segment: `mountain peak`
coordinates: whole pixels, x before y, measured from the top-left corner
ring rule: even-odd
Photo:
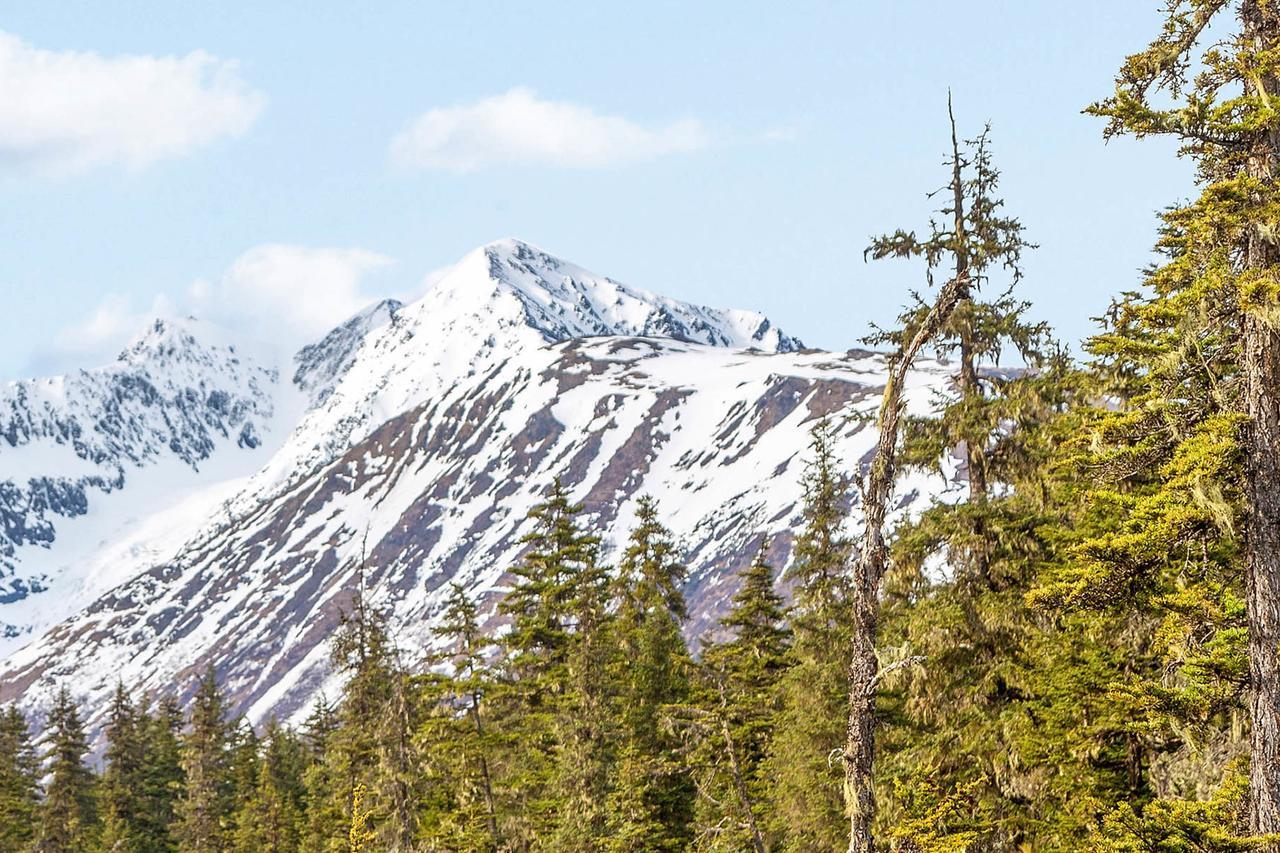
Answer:
[[[243,356],[262,364],[271,364],[276,358],[269,348],[218,325],[191,316],[183,317],[157,317],[127,344],[118,356],[116,361],[139,367],[154,366],[164,364],[205,363],[211,356],[236,363]]]
[[[804,344],[773,326],[765,316],[753,311],[711,308],[669,298],[601,276],[520,239],[506,238],[486,244],[468,254],[437,282],[428,295],[433,313],[443,308],[488,314],[494,311],[493,301],[505,293],[515,297],[522,315],[518,321],[539,331],[547,342],[606,335],[664,337],[716,346],[757,349],[772,352],[796,351]]]
[[[332,391],[334,385],[352,364],[358,349],[370,332],[390,322],[403,305],[399,300],[387,298],[365,308],[336,327],[321,340],[305,347],[294,356],[296,367],[293,382],[301,389],[309,393],[314,404],[322,403]]]

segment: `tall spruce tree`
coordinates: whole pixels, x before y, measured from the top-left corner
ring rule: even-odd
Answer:
[[[839,472],[835,448],[835,425],[828,419],[814,424],[804,481],[803,526],[795,540],[792,564],[785,577],[792,587],[792,607],[787,614],[793,634],[792,665],[781,677],[779,687],[780,708],[767,762],[767,774],[772,780],[767,821],[770,836],[779,839],[783,850],[839,849],[846,841],[841,790],[842,774],[830,759],[844,739],[847,704],[846,669],[851,627],[846,610],[850,602],[849,564],[852,545],[845,532],[850,499],[848,478]]]
[[[669,706],[687,703],[690,695],[692,662],[681,631],[688,613],[682,587],[688,574],[669,531],[659,522],[653,499],[642,496],[637,505],[635,524],[613,585],[616,616],[612,622],[610,642],[614,652],[610,663],[611,681],[617,685],[616,722],[619,730],[616,780],[608,798],[606,850],[680,850],[690,841],[694,795],[692,780],[681,758],[678,736],[663,722],[670,717]]]
[[[256,777],[251,788],[241,795],[237,808],[234,847],[237,851],[271,853],[293,853],[300,850],[304,804],[303,772],[306,760],[305,749],[298,736],[273,718],[267,724],[262,742],[261,754],[256,762]]]
[[[1226,845],[1235,828],[1230,799],[1247,791],[1247,825],[1254,835],[1280,833],[1280,444],[1280,338],[1276,326],[1280,252],[1275,236],[1279,205],[1280,125],[1274,99],[1280,94],[1280,9],[1271,0],[1175,0],[1166,4],[1165,26],[1147,49],[1128,58],[1117,77],[1115,93],[1089,110],[1108,120],[1106,135],[1170,135],[1196,164],[1202,191],[1196,200],[1166,212],[1158,245],[1165,259],[1147,273],[1147,291],[1120,300],[1109,329],[1090,343],[1095,356],[1112,362],[1111,372],[1130,381],[1116,411],[1100,412],[1081,441],[1082,458],[1097,482],[1091,499],[1119,521],[1078,545],[1076,560],[1048,580],[1036,598],[1043,606],[1145,611],[1162,621],[1153,638],[1166,660],[1161,677],[1137,682],[1129,691],[1147,731],[1163,735],[1162,760],[1148,769],[1163,796],[1149,804],[1123,803],[1108,824],[1122,843]],[[1241,702],[1249,704],[1248,785],[1231,770],[1231,720]],[[1209,799],[1200,788],[1206,776],[1223,779],[1219,798]],[[1201,49],[1210,27],[1220,27],[1224,36]]]
[[[139,851],[146,849],[144,773],[145,749],[145,714],[140,713],[122,682],[118,682],[113,696],[106,729],[108,742],[105,754],[106,765],[101,779],[100,800],[103,824],[102,831],[102,845],[106,850]]]
[[[10,704],[0,711],[0,850],[25,850],[35,837],[39,803],[39,760],[31,739],[30,731],[25,718],[15,705]]]
[[[957,259],[954,275],[942,285],[933,301],[912,314],[908,326],[892,337],[897,340],[876,421],[878,439],[862,485],[863,532],[853,564],[851,598],[852,633],[848,673],[848,708],[845,744],[840,754],[844,771],[843,796],[849,829],[848,844],[849,853],[870,853],[875,847],[876,796],[873,776],[877,722],[876,701],[884,674],[877,649],[881,611],[881,586],[889,566],[886,526],[896,476],[905,384],[915,360],[951,322],[957,308],[969,298],[973,271]],[[866,252],[875,258],[925,256],[930,282],[936,265],[950,251],[945,233],[936,230],[932,238],[920,241],[913,233],[899,231],[891,237],[875,240]],[[957,149],[953,117],[952,121],[953,175],[949,186],[956,206],[942,211],[963,218],[959,207],[967,187]]]
[[[319,740],[319,759],[306,773],[309,807],[306,850],[347,850],[355,824],[359,823],[359,835],[390,850],[405,850],[416,832],[416,814],[410,805],[412,801],[413,725],[409,680],[390,635],[385,617],[367,604],[362,590],[358,590],[350,613],[345,614],[332,644],[332,662],[347,681],[331,722],[318,718],[311,735]],[[352,812],[357,799],[362,813]]]
[[[551,845],[555,850],[592,852],[602,848],[607,834],[606,803],[612,781],[617,734],[613,714],[617,688],[610,676],[609,660],[613,650],[609,644],[611,617],[607,610],[607,576],[599,564],[583,581],[572,607],[574,628],[566,658],[564,692],[557,718],[557,754],[553,789],[561,807]]]
[[[85,762],[88,744],[79,711],[67,688],[63,686],[59,690],[46,721],[48,747],[44,759],[47,782],[40,811],[39,829],[36,849],[42,853],[74,853],[92,849],[98,838],[98,818],[94,775]]]
[[[500,848],[494,769],[503,744],[503,733],[494,728],[489,705],[494,675],[485,658],[490,642],[480,631],[477,606],[460,584],[452,583],[436,635],[452,652],[445,656],[453,671],[443,679],[434,709],[425,715],[419,736],[426,765],[423,771],[438,778],[437,795],[426,807],[422,821],[423,844],[429,849],[456,849],[494,851]]]
[[[336,795],[343,787],[338,781],[342,776],[336,747],[333,743],[338,726],[337,714],[332,704],[321,695],[316,701],[302,728],[302,742],[306,750],[307,764],[303,774],[305,798],[307,805],[302,833],[305,849],[312,850],[332,849],[331,839],[343,839],[342,832],[347,828],[345,805]]]
[[[900,465],[946,473],[942,465],[958,454],[966,480],[965,498],[939,500],[918,519],[897,527],[886,589],[882,652],[889,665],[916,663],[899,671],[898,688],[881,693],[889,747],[877,775],[895,790],[895,802],[881,825],[890,834],[917,844],[949,837],[956,843],[977,838],[994,847],[1018,847],[1035,824],[1030,771],[1014,747],[1014,733],[1027,689],[1022,646],[1038,618],[1023,601],[1045,549],[1038,530],[1047,520],[1042,503],[1045,458],[1054,445],[1045,443],[1043,426],[1063,406],[1067,359],[1052,348],[1045,325],[1024,320],[1027,304],[1014,296],[1027,243],[1020,222],[1003,211],[987,128],[973,140],[961,142],[953,120],[948,199],[926,238],[900,232],[874,241],[873,256],[924,257],[932,279],[935,268],[969,280],[967,292],[931,342],[932,349],[955,365],[955,389],[930,416],[904,418]],[[901,318],[904,329],[916,326],[929,307],[920,303]],[[1023,371],[1000,370],[1002,358],[1023,363]],[[878,341],[901,344],[899,332],[878,337]],[[959,819],[950,814],[953,802],[967,815]]]
[[[570,711],[569,685],[579,630],[591,628],[593,617],[586,612],[598,601],[607,576],[598,559],[598,538],[583,531],[577,518],[583,507],[572,503],[562,482],[555,480],[545,501],[529,511],[534,529],[522,539],[528,550],[520,564],[511,570],[516,580],[501,604],[501,611],[511,619],[511,629],[502,639],[505,673],[498,699],[511,754],[501,769],[508,802],[502,809],[501,835],[518,849],[533,846],[553,838],[560,822],[579,820],[573,809],[583,801],[561,802],[560,791],[572,782],[566,771],[576,771],[559,760],[562,748],[577,735],[566,728]]]
[[[176,849],[177,808],[186,786],[186,779],[182,764],[181,734],[184,724],[182,708],[173,696],[164,696],[157,704],[154,713],[143,713],[140,721],[144,746],[142,766],[142,792],[143,806],[136,811],[144,849],[151,851],[170,851]]]
[[[1184,0],[1168,4],[1165,28],[1148,49],[1128,58],[1118,77],[1115,95],[1091,108],[1094,114],[1108,118],[1107,135],[1171,135],[1195,162],[1204,187],[1200,199],[1169,214],[1164,242],[1175,254],[1149,278],[1156,294],[1147,311],[1137,311],[1136,322],[1158,334],[1185,371],[1218,373],[1217,365],[1233,364],[1230,377],[1207,402],[1170,394],[1161,412],[1186,424],[1164,487],[1173,492],[1195,487],[1193,517],[1164,518],[1179,527],[1175,539],[1218,542],[1224,529],[1241,535],[1247,625],[1250,699],[1249,827],[1256,834],[1280,833],[1280,331],[1275,320],[1280,314],[1280,246],[1274,234],[1280,205],[1280,125],[1275,100],[1280,94],[1280,9],[1270,0]],[[1232,12],[1236,19],[1235,31],[1205,51],[1197,51],[1206,28]],[[1221,465],[1223,459],[1238,460],[1238,465]],[[1190,313],[1171,318],[1180,307]]]
[[[179,849],[185,853],[208,853],[225,850],[228,845],[233,803],[233,783],[231,773],[230,732],[225,701],[217,682],[215,671],[210,666],[200,678],[192,706],[188,728],[181,740],[181,753],[185,782],[183,794],[178,804],[178,819],[175,831]]]
[[[767,560],[767,539],[743,573],[731,610],[720,624],[732,633],[728,640],[708,646],[703,652],[693,702],[685,712],[693,771],[699,795],[695,812],[696,848],[710,850],[752,850],[763,853],[773,848],[765,820],[769,793],[773,786],[766,764],[779,708],[779,682],[790,663],[790,631],[785,627],[782,597],[774,589],[774,572]]]

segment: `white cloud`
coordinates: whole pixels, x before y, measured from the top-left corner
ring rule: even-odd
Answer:
[[[57,330],[45,345],[39,347],[32,355],[22,373],[28,376],[54,375],[76,369],[92,367],[108,363],[118,355],[125,343],[141,332],[146,325],[157,316],[170,316],[177,313],[174,303],[164,295],[157,295],[148,307],[138,310],[128,297],[118,294],[108,294],[86,316]]]
[[[137,169],[164,158],[179,155],[221,137],[242,135],[260,114],[266,99],[239,78],[235,64],[199,51],[180,57],[129,55],[107,57],[91,52],[42,50],[0,30],[0,170],[60,174],[80,172],[96,166],[114,164]]]
[[[514,88],[508,92],[463,106],[431,109],[419,117],[390,142],[391,161],[403,167],[466,172],[497,165],[545,165],[594,168],[702,149],[709,145],[712,137],[699,121],[688,119],[649,128],[618,116],[600,115],[581,105],[540,99],[530,88]]]
[[[364,277],[393,263],[390,258],[364,249],[317,248],[269,243],[249,250],[240,256],[217,282],[197,281],[188,290],[189,310],[198,316],[247,332],[268,341],[300,345],[324,334],[340,322],[362,309],[377,298],[361,290]]]
[[[220,278],[213,281],[196,280],[177,301],[162,294],[140,311],[124,294],[107,294],[88,314],[57,331],[48,344],[34,353],[22,373],[29,376],[53,375],[108,364],[157,317],[193,315],[273,345],[288,354],[321,337],[339,323],[386,295],[365,292],[361,287],[366,276],[393,263],[388,257],[362,249],[312,248],[291,245],[271,244],[252,248],[239,257]]]

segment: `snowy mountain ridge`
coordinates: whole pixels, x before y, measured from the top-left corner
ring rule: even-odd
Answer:
[[[43,559],[64,525],[87,516],[111,495],[124,492],[139,474],[161,468],[193,482],[214,456],[222,456],[230,448],[251,451],[259,447],[277,416],[279,374],[271,359],[218,327],[190,319],[158,319],[124,349],[114,364],[65,376],[10,382],[0,388],[0,604],[12,604],[57,582]],[[21,630],[0,611],[6,636],[13,637]]]
[[[461,582],[491,614],[520,550],[528,511],[554,476],[562,479],[615,549],[623,541],[639,494],[656,494],[665,521],[681,539],[690,568],[691,634],[710,628],[736,583],[736,572],[766,535],[779,566],[785,564],[799,511],[801,471],[810,428],[819,417],[837,416],[840,457],[856,465],[873,447],[865,421],[838,416],[875,411],[885,366],[878,354],[809,352],[759,314],[699,307],[618,284],[519,241],[505,240],[476,249],[443,275],[413,304],[381,301],[297,353],[289,370],[225,341],[205,346],[195,332],[130,347],[129,370],[142,371],[213,437],[191,442],[195,471],[219,468],[220,473],[169,491],[164,504],[96,540],[68,544],[58,531],[78,523],[55,515],[48,539],[14,549],[13,576],[38,563],[63,609],[32,589],[0,609],[15,638],[0,673],[0,696],[37,704],[60,682],[96,698],[122,675],[158,691],[187,691],[194,673],[211,664],[219,671],[238,709],[256,719],[296,712],[329,683],[326,639],[352,593],[357,562],[367,560],[367,581],[410,651],[426,651],[446,582]],[[940,365],[927,365],[913,377],[913,405],[924,408],[950,380]],[[88,517],[97,504],[125,505],[143,467],[111,490],[87,486]],[[84,418],[111,417],[111,391],[94,386],[76,390]],[[130,436],[156,413],[125,408],[117,432]],[[943,484],[922,480],[904,489],[901,510]],[[0,443],[0,467],[26,445]],[[31,513],[0,494],[0,513]]]

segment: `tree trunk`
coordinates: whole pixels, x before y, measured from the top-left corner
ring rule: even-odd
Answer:
[[[1277,661],[1277,646],[1280,641],[1280,337],[1269,322],[1254,312],[1244,313],[1241,366],[1245,382],[1245,411],[1250,421],[1246,449],[1246,575],[1252,705],[1251,711],[1250,830],[1256,834],[1280,833],[1280,668]],[[1245,0],[1241,7],[1243,31],[1255,50],[1275,51],[1280,45],[1280,11],[1272,2]],[[1280,141],[1274,128],[1261,131],[1248,160],[1249,176],[1270,183],[1275,181]],[[1246,264],[1251,269],[1274,269],[1280,258],[1274,239],[1255,228],[1249,236]],[[1254,94],[1273,99],[1280,96],[1280,81],[1272,74],[1253,81]]]
[[[470,693],[470,706],[469,711],[479,743],[478,747],[482,789],[486,809],[485,822],[495,849],[500,846],[496,815],[496,810],[491,775],[487,758],[484,752],[484,731],[480,714],[481,695],[476,689]],[[468,670],[469,677],[475,678],[474,668]]]
[[[948,101],[953,159],[951,188],[953,196],[955,279],[969,280],[971,267],[965,209],[965,192],[959,143],[950,95]],[[972,297],[968,294],[957,307],[960,373],[958,385],[962,399],[981,398],[983,391],[976,367],[973,339],[974,310]],[[986,436],[970,435],[963,442],[970,503],[979,504],[986,502],[988,492],[985,449]],[[989,561],[985,542],[986,527],[981,516],[974,516],[972,563],[975,575],[985,583],[989,579]],[[969,619],[977,619],[976,614],[969,612]]]
[[[887,379],[878,418],[878,442],[862,493],[864,528],[860,551],[854,564],[852,601],[854,632],[848,673],[849,691],[846,743],[842,756],[844,771],[843,795],[850,830],[848,850],[852,853],[871,853],[874,844],[873,825],[875,806],[872,774],[874,754],[874,702],[880,676],[875,649],[880,608],[879,589],[887,564],[884,528],[895,475],[896,452],[906,376],[919,352],[951,317],[959,301],[968,297],[969,278],[953,278],[942,288],[935,303],[894,364]]]

